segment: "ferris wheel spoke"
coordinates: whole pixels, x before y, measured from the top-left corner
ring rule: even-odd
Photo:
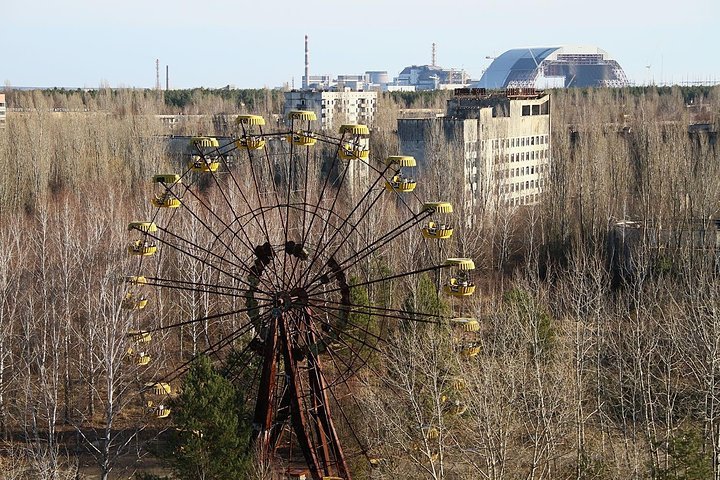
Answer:
[[[334,358],[332,360],[337,372],[337,377],[334,382],[327,384],[331,387],[350,377],[355,375],[362,367],[366,365],[370,356],[370,352],[363,355],[361,351],[363,347],[368,347],[372,349],[375,345],[370,345],[367,340],[367,335],[374,336],[375,335],[361,328],[350,325],[350,328],[354,328],[359,330],[366,335],[366,339],[356,340],[360,345],[353,345],[353,343],[346,340],[343,335],[349,336],[347,330],[338,332],[332,343],[336,342],[345,348],[350,352],[350,363],[345,360],[341,360],[345,368],[340,367],[337,363]],[[338,314],[327,311],[325,313],[342,321]],[[334,349],[329,345],[325,352],[330,352]],[[335,352],[335,357],[342,359],[341,355]],[[381,343],[379,339],[377,343]],[[379,349],[374,350],[379,351]]]
[[[339,309],[335,308],[320,306],[315,305],[315,307],[329,316],[343,323],[350,328],[355,328],[365,334],[375,338],[380,342],[387,343],[387,339],[381,337],[348,320],[344,319],[340,314]],[[370,348],[376,352],[380,353],[380,350],[373,345],[369,344],[362,338],[351,334],[347,329],[343,330],[338,330],[337,325],[334,325],[328,321],[324,320],[318,316],[314,318],[316,320],[328,328],[339,335],[344,335],[349,338],[358,342],[364,347]]]
[[[348,269],[354,266],[377,250],[388,244],[410,228],[420,223],[428,214],[423,213],[410,218],[363,248],[359,251],[345,259],[339,266],[344,270]],[[321,273],[307,283],[312,287],[307,290],[312,292],[320,285],[315,283],[322,277]],[[408,272],[411,274],[416,272]]]
[[[218,215],[193,191],[189,190],[190,193],[204,209],[208,211],[220,222],[224,229],[218,233],[212,228],[186,203],[181,200],[182,204],[190,214],[194,218],[209,232],[215,237],[216,241],[220,242],[238,261],[242,261],[232,249],[221,239],[220,235],[226,232],[231,232],[232,236],[237,239],[249,250],[251,250],[250,244],[238,237],[238,232],[231,227],[231,223],[237,223],[241,231],[245,236],[246,239],[249,243],[249,237],[242,227],[243,223],[242,216],[229,224],[227,223]]]
[[[395,279],[415,275],[426,272],[433,271],[450,267],[446,265],[434,265],[436,266],[427,267],[408,272],[405,272],[359,283],[352,285],[355,287],[370,285]],[[330,289],[311,294],[312,290],[308,290],[308,295],[310,298],[324,294],[340,291],[340,287],[336,288]]]
[[[221,350],[235,341],[239,338],[246,334],[249,330],[242,331],[238,330],[232,334],[223,338],[194,355],[189,359],[184,362],[163,378],[165,382],[170,383],[188,370],[193,362],[198,358],[205,355],[214,355]]]
[[[146,329],[147,332],[161,331],[201,322],[217,319],[248,312],[259,307],[268,307],[272,305],[272,302],[262,303],[258,302],[257,306],[250,307],[224,312],[217,313],[199,317],[193,319],[152,328]],[[243,327],[252,326],[254,322],[251,320],[241,326]]]
[[[159,230],[188,245],[191,249],[184,248],[179,245],[170,242],[166,239],[158,236],[149,235],[155,239],[187,256],[196,260],[206,267],[224,275],[248,287],[253,288],[253,285],[243,278],[229,272],[225,269],[208,259],[212,257],[219,262],[222,266],[223,262],[249,276],[254,274],[253,270],[243,262],[239,264],[231,261],[202,246],[166,229],[158,227]],[[190,250],[194,250],[205,253],[205,257],[201,258]],[[265,281],[261,280],[261,283],[265,284],[267,288],[272,289],[274,286]],[[230,246],[226,250],[230,250]]]
[[[312,229],[313,224],[321,203],[325,197],[325,193],[328,185],[329,185],[330,175],[326,175],[321,189],[317,197],[317,201],[313,203],[314,210],[311,216],[310,224],[308,225],[307,229],[303,228],[303,243],[307,242],[309,236]],[[345,168],[336,189],[334,197],[329,211],[334,211],[335,206],[345,177],[348,170],[349,169]],[[339,144],[338,149],[333,157],[333,161],[329,170],[332,172],[338,160]],[[326,231],[327,223],[318,237],[322,238]],[[307,204],[307,199],[305,203]]]
[[[331,237],[317,253],[311,262],[300,277],[306,279],[316,260],[322,256],[333,242],[337,236],[342,230],[345,225],[348,224],[351,218],[369,196],[380,181],[382,177],[378,177],[372,185],[363,195],[347,216],[342,218],[340,226],[336,228]],[[325,222],[319,238],[323,238],[329,225],[329,222]],[[341,247],[339,244],[329,256],[329,257],[333,257]],[[331,212],[335,207],[335,203],[337,199],[337,194],[330,208]],[[382,194],[381,190],[372,203],[372,206]],[[365,210],[365,211],[360,218],[362,219],[370,209],[370,207]]]
[[[182,281],[174,279],[155,277],[146,277],[148,286],[156,286],[162,288],[204,293],[235,298],[246,298],[247,289],[218,284],[197,282],[193,281]],[[258,289],[257,292],[266,295],[270,295],[270,293]]]
[[[337,305],[339,310],[341,306],[351,307],[351,313],[358,313],[362,314],[380,316],[384,318],[403,320],[412,320],[407,316],[410,312],[400,309],[393,309],[370,305],[351,304],[331,301],[332,300],[319,300],[326,304]],[[447,317],[442,315],[427,313],[417,313],[413,312],[411,315],[436,319],[437,320],[428,320],[414,319],[418,322],[438,325],[442,324],[441,319],[446,319]]]

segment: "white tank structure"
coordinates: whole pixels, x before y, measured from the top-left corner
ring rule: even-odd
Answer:
[[[619,88],[629,86],[629,82],[622,68],[616,60],[612,59],[606,51],[594,46],[558,46],[554,47],[528,47],[509,50],[494,59],[479,81],[471,87],[493,89],[520,88],[533,88],[606,87]]]

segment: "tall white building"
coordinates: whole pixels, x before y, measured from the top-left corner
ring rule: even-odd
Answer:
[[[463,196],[466,206],[474,211],[479,207],[498,205],[514,207],[539,203],[551,170],[550,139],[551,130],[549,96],[532,90],[514,89],[501,94],[488,94],[482,89],[458,89],[453,98],[448,101],[446,115],[438,118],[398,119],[398,133],[401,153],[415,157],[418,162],[418,176],[422,175],[424,170],[438,168],[432,164],[442,158],[444,162],[453,162],[461,158],[465,194]]]
[[[314,110],[323,130],[332,130],[342,124],[359,124],[372,125],[376,111],[377,99],[377,93],[365,91],[328,91],[306,90],[295,90],[285,93],[285,105],[284,109],[285,119],[291,110]]]

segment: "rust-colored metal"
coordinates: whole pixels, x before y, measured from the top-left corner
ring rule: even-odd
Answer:
[[[314,408],[315,415],[318,421],[318,429],[322,432],[318,435],[321,438],[325,456],[326,463],[330,463],[328,448],[330,444],[333,449],[338,476],[351,480],[351,478],[340,442],[330,412],[327,384],[322,373],[322,369],[319,357],[315,355],[311,352],[308,356],[308,371],[310,379],[310,390],[315,403]],[[310,328],[308,331],[308,344],[312,345],[316,343],[317,339],[314,329]],[[312,316],[311,311],[307,309],[308,322],[311,326]]]
[[[302,403],[303,398],[301,381],[298,371],[298,367],[291,348],[292,343],[288,327],[287,316],[283,316],[279,324],[281,352],[284,362],[286,378],[288,382],[287,386],[290,392],[291,415],[290,415],[293,428],[296,434],[297,440],[313,478],[322,478],[321,470],[313,444]]]
[[[270,444],[273,422],[274,410],[277,370],[278,318],[272,318],[270,322],[268,334],[267,333],[263,352],[264,358],[262,374],[261,375],[254,415],[253,430],[253,439],[255,443],[259,442],[259,449],[262,455],[267,455],[272,450]]]

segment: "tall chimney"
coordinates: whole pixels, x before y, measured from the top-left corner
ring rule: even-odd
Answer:
[[[169,89],[169,65],[166,64],[166,91],[170,90]]]
[[[305,74],[303,78],[302,87],[303,89],[307,89],[309,84],[309,56],[308,37],[309,36],[305,35]]]
[[[161,88],[160,79],[159,60],[160,59],[156,59],[156,83],[155,87],[158,92]]]
[[[436,66],[436,43],[432,43],[432,51],[431,64],[432,66]]]

